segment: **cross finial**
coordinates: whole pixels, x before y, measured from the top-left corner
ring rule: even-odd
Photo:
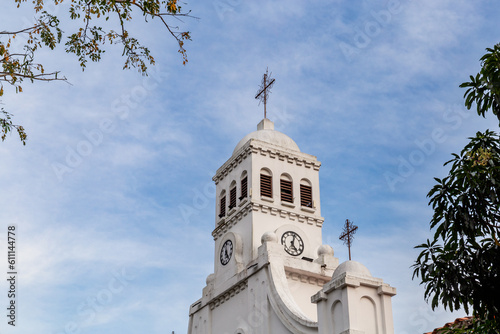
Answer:
[[[358,228],[357,226],[353,224],[347,219],[346,220],[343,231],[339,238],[341,240],[348,246],[349,254],[349,260],[351,260],[351,253],[350,248],[354,237],[353,236]]]
[[[271,74],[268,73],[268,69],[266,67],[266,72],[263,76],[263,79],[256,96],[255,95],[255,99],[260,99],[259,106],[261,101],[262,102],[264,103],[264,118],[267,118],[267,115],[266,108],[268,96],[271,88],[275,82],[275,78],[271,78]]]

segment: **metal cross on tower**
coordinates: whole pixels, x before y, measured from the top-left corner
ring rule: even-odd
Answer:
[[[343,232],[340,236],[339,239],[344,241],[343,242],[348,246],[349,254],[349,260],[351,260],[351,253],[350,248],[354,237],[353,236],[358,228],[357,226],[353,224],[347,219],[346,220]]]
[[[255,99],[260,99],[259,106],[261,101],[262,102],[264,103],[264,118],[267,118],[267,115],[266,108],[268,96],[271,88],[275,82],[275,78],[271,78],[271,74],[268,74],[268,69],[266,69],[266,73],[264,74],[261,86],[260,86],[256,96],[255,95]]]

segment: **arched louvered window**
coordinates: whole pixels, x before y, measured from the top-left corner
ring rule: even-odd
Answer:
[[[307,207],[311,208],[313,207],[312,198],[312,189],[311,185],[309,181],[305,179],[302,179],[300,183],[300,202],[302,207]]]
[[[272,187],[272,175],[270,171],[266,169],[262,169],[261,171],[260,178],[260,188],[261,196],[265,196],[271,198],[272,198],[273,194]]]
[[[248,178],[247,173],[245,170],[242,174],[241,179],[241,195],[239,198],[240,201],[248,196]]]
[[[236,207],[236,198],[237,196],[236,183],[237,182],[233,181],[230,186],[229,199],[229,210],[230,210],[235,207]]]
[[[292,180],[290,176],[286,174],[282,174],[280,178],[280,187],[281,201],[291,203],[293,203],[293,184]]]
[[[223,190],[220,195],[220,199],[219,214],[219,218],[221,218],[225,216],[226,214],[226,194],[225,190]]]

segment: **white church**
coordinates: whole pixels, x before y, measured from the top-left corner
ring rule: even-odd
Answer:
[[[322,243],[322,226],[325,220],[321,215],[319,183],[319,171],[321,164],[315,156],[301,152],[298,146],[290,137],[274,129],[274,123],[265,117],[257,126],[257,130],[245,136],[236,146],[231,157],[219,168],[213,180],[216,184],[216,206],[215,227],[212,233],[214,244],[214,272],[207,277],[201,298],[190,306],[188,334],[349,334],[394,334],[391,299],[396,293],[395,288],[372,276],[367,268],[359,262],[347,261],[340,264],[331,246]]]

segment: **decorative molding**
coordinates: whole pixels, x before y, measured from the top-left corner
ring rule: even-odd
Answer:
[[[189,309],[189,313],[190,317],[195,313],[201,309],[203,304],[202,303],[202,299],[199,299],[199,300],[191,305]]]
[[[234,169],[249,155],[252,153],[249,142],[240,149],[238,153],[234,155],[230,158],[217,170],[216,175],[211,179],[217,184],[223,179]]]
[[[328,281],[325,276],[325,279],[321,279],[316,276],[304,274],[305,273],[299,273],[292,271],[287,270],[285,269],[286,278],[292,280],[319,286],[323,287]]]
[[[240,200],[240,203],[237,205],[240,207],[244,205],[248,200],[248,196]]]
[[[272,197],[268,197],[263,195],[261,195],[261,200],[272,203],[274,202],[274,199]]]
[[[298,214],[294,212],[280,208],[273,207],[263,204],[252,202],[252,211],[258,211],[275,216],[279,215],[282,218],[300,222],[301,223],[306,223],[310,225],[315,225],[321,228],[325,219],[321,217],[317,218],[309,216]]]
[[[296,213],[282,208],[273,207],[251,201],[237,210],[230,215],[225,217],[220,220],[217,226],[212,233],[214,240],[216,240],[227,232],[230,228],[238,223],[243,217],[247,216],[250,211],[257,211],[293,221],[296,221],[310,225],[314,225],[321,228],[325,219],[321,217],[317,218]]]
[[[244,280],[244,281],[240,283],[235,285],[231,288],[225,291],[216,297],[212,299],[209,303],[210,309],[212,310],[227,301],[231,298],[247,288],[248,286],[248,280]]]
[[[281,201],[281,204],[282,206],[286,206],[291,208],[295,208],[295,205],[292,203],[287,202],[285,201]]]
[[[395,296],[395,289],[384,283],[382,279],[378,278],[364,276],[360,276],[355,274],[347,273],[342,273],[342,274],[334,278],[325,285],[323,290],[327,293],[334,290],[339,289],[346,287],[352,287],[356,288],[360,286],[366,286],[374,288],[385,287],[379,291],[380,294],[391,294],[393,291]]]
[[[211,179],[217,184],[223,179],[245,159],[251,154],[258,154],[264,156],[268,156],[272,159],[278,158],[279,160],[307,168],[312,168],[317,171],[319,171],[321,164],[316,157],[305,153],[292,151],[287,150],[279,146],[275,145],[255,139],[250,139],[246,144],[241,147],[239,151],[230,158],[217,170],[216,175]]]
[[[258,140],[253,139],[249,141],[249,146],[254,154],[259,154],[263,156],[268,156],[273,159],[277,158],[282,161],[286,161],[286,162],[307,168],[312,168],[317,171],[319,171],[321,164],[314,156],[300,152],[296,152],[285,150],[278,146],[274,145]]]
[[[314,213],[316,210],[313,208],[308,207],[304,206],[302,206],[299,208],[303,211],[310,213]]]
[[[248,202],[247,204],[236,210],[229,216],[225,217],[224,220],[219,221],[218,226],[213,230],[212,235],[215,241],[221,236],[225,234],[228,230],[230,228],[235,225],[244,217],[250,212],[252,211],[252,203]]]
[[[392,296],[396,295],[396,288],[392,287],[387,284],[385,284],[383,285],[378,287],[377,292],[380,295],[387,295],[392,297]]]

